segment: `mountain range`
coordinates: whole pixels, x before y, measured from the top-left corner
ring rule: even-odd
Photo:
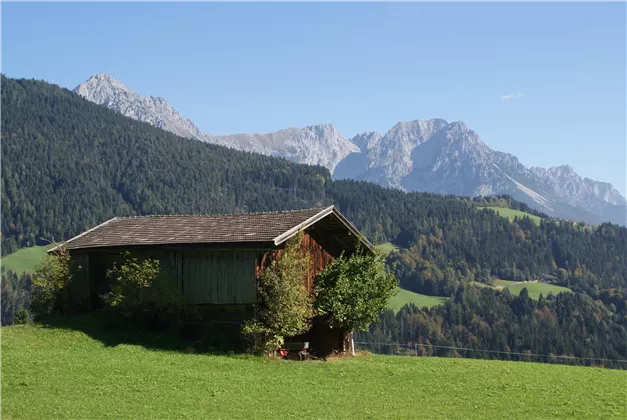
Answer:
[[[597,224],[607,221],[625,226],[627,218],[627,200],[610,184],[581,177],[568,165],[550,168],[526,167],[513,155],[493,150],[481,140],[477,133],[461,122],[448,122],[442,119],[419,120],[398,123],[383,135],[373,132],[360,134],[350,139],[341,136],[330,123],[302,128],[289,128],[266,134],[237,134],[226,136],[215,136],[200,130],[191,120],[183,118],[165,98],[139,95],[106,73],[99,73],[77,86],[73,91],[90,101],[105,106],[127,116],[181,136],[245,151],[280,157],[299,163],[324,166],[329,169],[334,178],[370,181],[380,185],[410,191],[419,191],[467,196],[507,194],[551,216]]]

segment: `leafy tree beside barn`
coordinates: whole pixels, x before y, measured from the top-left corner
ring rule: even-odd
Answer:
[[[379,314],[385,310],[389,300],[396,292],[397,280],[386,265],[383,255],[376,253],[358,252],[347,258],[344,254],[331,263],[320,274],[317,278],[315,308],[320,314],[329,315],[332,328],[341,328],[348,332],[361,331],[366,331],[371,323],[377,321]]]

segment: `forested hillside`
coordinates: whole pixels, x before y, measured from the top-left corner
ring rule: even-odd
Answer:
[[[47,83],[2,77],[2,248],[5,255],[20,247],[35,245],[42,238],[53,242],[67,238],[115,216],[144,214],[201,213],[223,213],[311,207],[322,202],[325,196],[325,184],[331,177],[325,168],[293,164],[281,159],[232,150],[179,137],[146,124],[126,118],[115,112],[89,102],[66,90]]]
[[[627,358],[627,312],[624,292],[627,282],[627,229],[611,224],[592,226],[552,220],[506,197],[473,199],[422,193],[407,193],[357,181],[332,181],[326,168],[294,164],[282,159],[246,153],[183,138],[133,120],[89,102],[68,91],[43,82],[2,78],[2,251],[4,255],[21,247],[64,240],[112,217],[139,214],[187,214],[294,209],[334,204],[366,235],[376,242],[391,241],[402,248],[387,258],[404,288],[423,294],[450,297],[446,305],[427,310],[414,308],[384,315],[386,326],[373,326],[371,340],[378,328],[385,331],[385,342],[436,340],[466,347],[507,348],[540,353],[557,333],[563,345],[548,346],[551,352]],[[479,291],[469,282],[489,283],[496,278],[511,280],[548,279],[577,293],[557,300],[552,296],[536,302],[488,289]],[[543,217],[539,224],[529,218],[508,219],[480,206],[512,208]],[[552,328],[541,328],[531,321],[546,312],[556,319]],[[28,287],[29,280],[10,277],[11,290]],[[531,330],[536,337],[530,341],[517,341],[520,334],[528,335]],[[10,295],[24,302],[24,295],[12,291]],[[3,321],[14,318],[15,313],[3,313]],[[582,333],[575,326],[593,324]]]
[[[624,287],[627,283],[627,229],[610,224],[593,227],[545,218],[538,225],[528,218],[509,220],[491,211],[478,211],[476,205],[499,204],[530,211],[525,205],[506,198],[472,199],[423,193],[405,193],[397,190],[385,189],[366,182],[345,181],[333,182],[327,190],[327,197],[339,206],[341,211],[370,237],[377,236],[384,241],[390,240],[405,249],[390,256],[390,263],[398,263],[397,273],[403,287],[421,293],[447,296],[455,292],[460,280],[487,282],[492,277],[515,280],[530,280],[546,274],[554,274],[558,283],[582,291],[597,292],[602,289]]]

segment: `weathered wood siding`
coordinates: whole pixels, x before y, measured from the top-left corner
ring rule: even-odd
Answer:
[[[139,258],[151,258],[160,260],[161,272],[166,281],[172,281],[172,287],[180,293],[188,304],[233,305],[245,305],[257,303],[257,287],[256,278],[271,261],[280,259],[284,251],[281,247],[273,250],[265,249],[198,249],[194,250],[180,249],[154,249],[133,250],[133,255]],[[82,274],[76,277],[72,293],[78,301],[89,296],[93,310],[101,306],[101,296],[110,290],[110,282],[105,272],[112,267],[114,262],[121,262],[121,251],[107,250],[74,253],[78,263],[84,267]],[[310,229],[303,236],[301,247],[310,257],[310,269],[304,281],[308,291],[313,292],[315,277],[339,254],[333,245],[333,239],[320,230]]]
[[[301,244],[301,249],[309,255],[310,259],[310,268],[304,281],[308,291],[312,293],[315,279],[320,272],[335,258],[328,251],[309,231],[304,234]],[[279,260],[283,254],[284,249],[276,249],[265,253],[258,261],[257,270],[257,275],[260,275],[262,270],[270,264],[272,260]]]
[[[306,283],[307,289],[311,292],[313,289],[315,279],[320,272],[332,261],[333,257],[310,233],[306,233],[303,237],[301,248],[310,255],[310,269],[306,279]]]
[[[181,291],[187,302],[191,304],[244,304],[256,302],[255,262],[257,254],[253,251],[244,251],[226,250],[211,252],[203,251],[199,252],[187,251],[182,252],[182,262]]]
[[[132,255],[140,259],[150,258],[159,260],[162,277],[161,281],[170,282],[173,289],[178,291],[190,305],[205,304],[238,305],[255,303],[257,298],[256,283],[256,261],[260,251],[253,250],[181,250],[152,249],[135,251]],[[111,285],[106,273],[115,262],[122,262],[121,251],[90,251],[92,252],[76,253],[72,256],[76,263],[82,267],[74,277],[71,292],[72,299],[78,302],[89,300],[89,305],[93,310],[102,307],[101,296],[110,290]]]

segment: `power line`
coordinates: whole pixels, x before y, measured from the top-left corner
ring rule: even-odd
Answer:
[[[450,346],[445,346],[422,343],[405,344],[385,343],[376,343],[362,342],[354,341],[355,344],[373,345],[392,346],[397,346],[417,349],[417,346],[428,346],[434,348],[438,348],[458,350],[466,350],[489,353],[494,353],[516,355],[523,356],[536,357],[555,358],[571,360],[575,359],[580,360],[601,361],[608,362],[627,363],[627,360],[586,357],[556,355],[552,355],[532,353],[513,352],[505,351],[480,349]]]

